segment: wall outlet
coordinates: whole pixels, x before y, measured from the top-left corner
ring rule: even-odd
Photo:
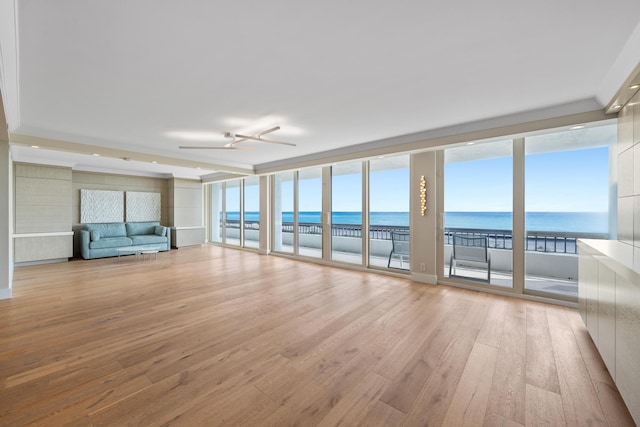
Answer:
[[[425,271],[426,269],[425,263],[421,263],[420,265],[420,269],[421,271]]]

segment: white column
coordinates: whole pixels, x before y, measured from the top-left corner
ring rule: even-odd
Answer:
[[[438,269],[437,259],[438,245],[441,244],[437,221],[439,209],[436,203],[437,178],[436,173],[436,152],[431,151],[411,155],[410,168],[410,250],[411,279],[415,281],[433,284],[437,283]],[[420,180],[423,175],[426,181],[427,208],[424,217],[421,213],[420,192]]]
[[[513,291],[521,295],[524,291],[525,263],[525,206],[524,157],[525,153],[524,138],[517,138],[513,140],[513,226],[512,235],[513,277]]]

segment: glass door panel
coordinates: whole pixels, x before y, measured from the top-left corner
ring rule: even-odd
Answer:
[[[369,266],[391,268],[409,270],[409,213],[410,161],[409,156],[398,156],[380,159],[371,160],[369,170]]]
[[[304,256],[322,258],[322,168],[301,169],[298,174],[298,254]]]
[[[444,207],[444,277],[483,282],[502,287],[513,287],[512,222],[513,194],[513,156],[512,141],[500,141],[496,142],[471,144],[445,150]]]
[[[223,240],[223,227],[224,223],[223,216],[223,183],[214,183],[210,185],[210,198],[211,204],[210,208],[211,224],[210,234],[209,238],[211,242],[216,242],[221,243]]]
[[[259,248],[260,217],[260,178],[257,176],[252,176],[244,179],[244,222],[243,246],[250,248]]]
[[[273,250],[278,252],[293,253],[294,246],[293,245],[294,225],[293,221],[294,201],[294,172],[284,172],[275,174],[274,205]]]
[[[232,245],[240,245],[240,180],[235,180],[226,182],[225,201],[225,206],[226,210],[225,215],[225,243]]]
[[[362,265],[362,162],[355,162],[336,165],[332,166],[331,197],[332,210],[331,215],[332,232],[331,241],[331,256],[332,260]]]
[[[609,147],[616,142],[617,136],[616,124],[570,130],[526,138],[525,147],[525,290],[546,293],[565,299],[577,300],[578,259],[576,242],[578,238],[607,239],[609,231]]]

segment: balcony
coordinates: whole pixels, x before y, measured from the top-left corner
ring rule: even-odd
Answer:
[[[607,234],[547,232],[527,232],[525,246],[525,289],[559,295],[571,298],[577,298],[578,254],[577,240],[581,238],[600,239],[608,238]],[[491,284],[499,287],[512,288],[512,235],[510,230],[497,230],[458,228],[444,228],[444,266],[445,278],[448,274],[453,235],[457,233],[475,237],[487,237],[492,261],[491,272]],[[362,226],[350,224],[332,224],[333,260],[361,265],[362,260],[361,249]],[[386,268],[392,245],[391,231],[409,231],[407,226],[379,225],[371,225],[369,231],[370,266]],[[318,223],[298,223],[298,255],[317,258],[322,257],[322,225]],[[278,250],[293,254],[293,238],[294,224],[290,222],[282,223],[280,240],[282,245]],[[472,281],[486,279],[486,271],[470,265],[460,264],[455,275]],[[259,228],[259,221],[246,221],[245,225],[245,246],[257,248]],[[239,221],[228,220],[226,224],[227,228],[227,243],[239,245]],[[401,264],[397,259],[392,259],[390,268],[409,271],[410,265],[406,261]]]

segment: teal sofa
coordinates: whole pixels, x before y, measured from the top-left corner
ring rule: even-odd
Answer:
[[[168,227],[161,226],[158,221],[148,222],[104,223],[88,223],[83,225],[85,229],[79,230],[80,254],[85,259],[90,259],[115,256],[119,255],[117,249],[129,246],[144,247],[150,250],[169,251],[171,247],[171,235]]]

